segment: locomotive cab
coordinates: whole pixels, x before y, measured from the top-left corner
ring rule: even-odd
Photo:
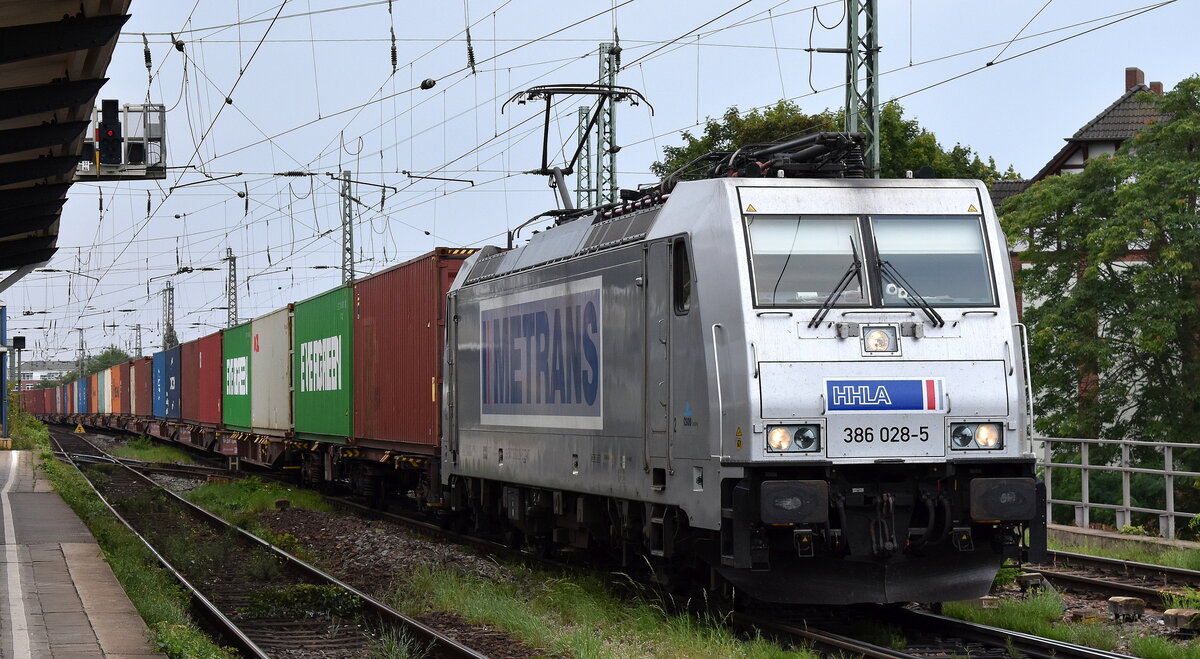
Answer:
[[[968,181],[727,179],[679,185],[672,200],[685,215],[690,207],[727,210],[706,213],[717,226],[692,231],[697,263],[695,295],[710,361],[715,453],[723,472],[719,545],[707,551],[723,577],[763,600],[829,603],[930,601],[985,595],[1002,560],[1024,558],[1026,529],[1035,529],[1032,546],[1041,546],[1044,505],[1029,444],[1023,335],[1017,321],[1005,243],[982,183]],[[673,214],[665,210],[659,226],[670,224]]]

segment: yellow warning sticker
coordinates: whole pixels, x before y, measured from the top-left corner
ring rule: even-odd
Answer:
[[[746,211],[751,213],[758,212],[752,204],[748,204]]]
[[[978,210],[972,203],[969,207],[967,212],[978,212]]]
[[[743,435],[742,429],[738,426],[736,431],[735,436],[741,438]]]
[[[73,432],[76,433],[81,433],[79,434],[85,433],[85,431],[82,425],[83,424],[78,424]]]
[[[743,439],[739,438],[736,441],[736,446],[738,449],[742,448],[742,440]]]

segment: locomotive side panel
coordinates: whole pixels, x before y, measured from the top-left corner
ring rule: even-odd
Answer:
[[[447,459],[457,474],[566,490],[637,498],[649,494],[643,467],[644,374],[643,249],[639,246],[619,249],[519,273],[458,290],[453,365],[454,369],[457,436],[447,448]]]

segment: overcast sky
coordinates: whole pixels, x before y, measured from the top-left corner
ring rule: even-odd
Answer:
[[[623,53],[618,83],[641,90],[653,107],[621,105],[618,110],[619,182],[624,188],[654,181],[648,166],[685,132],[735,106],[744,111],[789,98],[811,113],[844,104],[844,56],[805,53],[805,47],[844,47],[843,3],[827,2],[813,9],[813,0],[534,2],[530,0],[336,3],[325,0],[264,0],[173,2],[135,0],[99,97],[167,105],[168,179],[160,182],[76,183],[62,214],[60,251],[48,267],[81,273],[34,273],[5,293],[12,334],[25,335],[37,358],[75,358],[81,326],[90,352],[112,344],[133,351],[135,324],[141,323],[145,354],[161,348],[162,288],[169,278],[176,288],[176,329],[184,341],[225,327],[225,249],[238,256],[240,318],[247,320],[340,284],[340,198],[326,173],[347,170],[358,180],[393,186],[380,206],[383,188],[359,186],[355,240],[358,273],[374,272],[439,247],[503,244],[505,231],[557,203],[543,178],[521,173],[540,165],[541,104],[500,106],[516,92],[537,84],[596,82],[599,44],[618,32]],[[1198,0],[1157,3],[1067,0],[952,1],[880,0],[881,99],[898,101],[948,148],[959,142],[1029,177],[1038,171],[1070,135],[1124,93],[1125,67],[1136,66],[1168,89],[1198,71]],[[559,163],[584,99],[569,99],[557,108],[550,143]],[[149,40],[153,77],[148,85],[142,34]],[[469,68],[465,26],[469,25],[475,68]],[[304,178],[274,176],[286,170],[318,174]],[[404,172],[471,182],[409,178]],[[170,191],[171,186],[240,174]],[[180,267],[213,268],[173,276]],[[392,31],[398,56],[392,72]]]

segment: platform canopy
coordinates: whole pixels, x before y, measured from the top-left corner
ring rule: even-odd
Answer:
[[[56,251],[61,211],[82,152],[84,137],[120,32],[127,19],[131,0],[0,0],[0,279],[0,292],[29,272],[49,261]]]

